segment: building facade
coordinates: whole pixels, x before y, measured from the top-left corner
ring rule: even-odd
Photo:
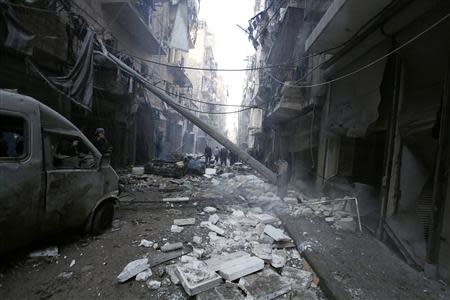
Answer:
[[[240,114],[240,144],[246,144],[259,160],[270,166],[278,159],[289,161],[291,183],[307,194],[321,195],[357,196],[363,208],[362,219],[366,228],[397,251],[412,266],[450,282],[450,203],[448,189],[448,116],[449,62],[450,46],[446,34],[450,28],[448,1],[428,0],[396,1],[307,0],[303,1],[265,1],[263,10],[250,21],[248,30],[255,49],[254,66],[275,66],[250,72],[244,98],[245,104],[255,104],[263,108],[261,115]]]

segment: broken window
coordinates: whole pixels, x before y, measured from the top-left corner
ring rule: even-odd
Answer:
[[[77,136],[55,133],[46,132],[45,139],[46,161],[47,169],[95,169],[98,160],[88,146]]]
[[[23,159],[27,157],[28,151],[28,138],[26,134],[27,123],[25,119],[19,116],[2,113],[0,113],[0,161],[14,160],[18,160]]]

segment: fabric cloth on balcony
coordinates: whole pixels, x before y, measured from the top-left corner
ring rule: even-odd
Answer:
[[[6,47],[12,48],[28,55],[33,55],[33,49],[31,43],[35,36],[30,32],[26,29],[23,26],[16,17],[12,8],[4,0],[0,0],[0,7],[2,14],[3,18],[5,21],[8,33],[4,43]]]
[[[74,67],[71,70],[67,76],[49,77],[50,81],[80,105],[90,110],[92,109],[93,81],[93,61],[94,39],[95,33],[90,29],[86,27],[86,33]]]
[[[190,47],[189,39],[190,39],[189,31],[189,27],[188,10],[187,5],[185,1],[181,1],[178,5],[175,20],[173,27],[169,44],[170,48],[175,48],[183,51],[188,52]]]

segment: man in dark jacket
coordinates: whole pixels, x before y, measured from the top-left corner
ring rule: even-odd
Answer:
[[[211,160],[212,154],[212,149],[207,145],[206,145],[204,153],[205,157],[205,160],[206,166],[209,166]]]
[[[111,152],[111,147],[105,136],[105,130],[102,128],[97,128],[95,132],[95,138],[93,142],[94,145],[102,154]]]

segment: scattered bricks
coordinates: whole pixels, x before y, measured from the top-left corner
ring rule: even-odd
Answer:
[[[204,212],[209,213],[214,213],[218,210],[216,208],[212,207],[205,207],[203,210]]]
[[[190,198],[188,197],[176,197],[172,198],[163,198],[163,201],[166,202],[186,202],[190,200]]]
[[[212,272],[207,268],[205,263],[201,261],[194,261],[184,265],[176,265],[176,273],[179,279],[181,284],[186,292],[189,296],[193,296],[202,292],[206,291],[219,285],[222,283],[222,279],[216,273]]]
[[[233,281],[242,277],[258,271],[264,269],[264,261],[257,257],[243,257],[230,261],[229,261],[220,268],[218,272],[225,280],[229,281]]]
[[[238,258],[245,257],[247,258],[251,256],[247,253],[243,251],[236,251],[238,252],[230,253],[231,254],[226,253],[219,256],[212,257],[212,258],[205,261],[206,265],[207,265],[208,269],[214,272],[220,269],[228,262],[234,260]]]
[[[189,218],[185,219],[175,219],[174,221],[174,225],[180,226],[184,226],[193,225],[195,224],[196,220],[195,218]]]
[[[180,249],[183,248],[183,244],[180,242],[176,242],[178,243],[167,243],[162,246],[161,249],[162,252],[167,252]]]
[[[148,259],[144,258],[145,259],[141,259],[133,261],[127,264],[123,270],[117,277],[119,283],[123,283],[132,278],[138,274],[150,268],[150,266],[148,263]]]
[[[207,228],[212,231],[218,234],[219,235],[224,236],[225,234],[225,230],[217,226],[212,224],[209,222],[202,222],[201,225],[201,227],[203,227]]]
[[[290,279],[292,286],[292,290],[299,291],[303,291],[309,288],[312,282],[313,278],[313,273],[299,269],[291,267],[285,266],[282,271],[281,275],[286,278]]]
[[[184,229],[185,228],[176,225],[172,225],[171,228],[171,232],[174,233],[179,233],[183,231]]]
[[[283,233],[283,231],[274,227],[271,225],[266,225],[264,229],[264,233],[271,237],[273,239],[277,242],[286,242],[291,241],[291,238]]]
[[[219,216],[216,214],[214,214],[210,216],[208,221],[212,224],[214,225],[217,224],[218,220],[219,222]]]
[[[240,279],[239,284],[242,290],[244,290],[247,295],[247,298],[257,300],[267,300],[274,299],[291,291],[291,282],[288,278],[284,278],[274,271],[268,268],[262,271]]]
[[[227,283],[220,285],[209,290],[201,293],[196,296],[196,300],[209,300],[213,299],[220,300],[230,299],[237,300],[244,300],[245,298],[238,286],[235,284],[231,283]]]
[[[252,214],[254,213],[248,215],[248,216],[253,218],[257,220],[261,223],[266,224],[271,224],[275,223],[280,220],[279,219],[271,215],[267,214]]]

